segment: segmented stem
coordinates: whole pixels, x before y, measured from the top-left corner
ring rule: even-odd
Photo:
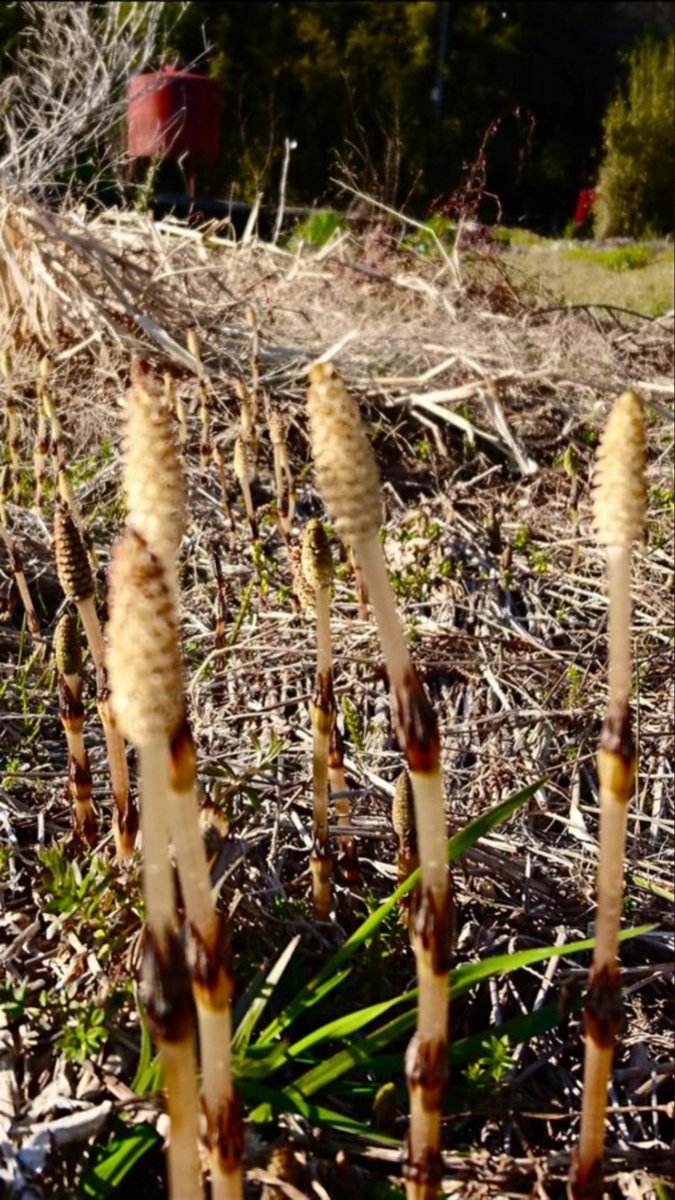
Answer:
[[[584,1013],[586,1038],[582,1113],[579,1146],[573,1160],[569,1189],[572,1200],[599,1200],[603,1192],[602,1175],[607,1097],[615,1045],[621,1019],[621,996],[618,952],[624,881],[623,877],[628,809],[634,785],[636,754],[631,730],[630,695],[632,676],[631,639],[631,563],[633,543],[641,539],[646,513],[645,461],[646,457],[644,416],[641,398],[630,392],[619,397],[612,410],[599,445],[594,482],[594,518],[598,541],[606,548],[609,595],[609,708],[602,730],[598,758],[601,809],[597,885],[597,908],[594,955]]]
[[[331,364],[320,364],[311,369],[308,402],[313,452],[320,486],[341,537],[353,548],[372,602],[391,687],[394,724],[411,773],[422,878],[411,915],[411,929],[417,965],[419,992],[417,1030],[405,1059],[411,1111],[405,1172],[407,1200],[432,1200],[437,1194],[443,1172],[440,1144],[441,1102],[447,1071],[449,945],[451,924],[451,900],[447,862],[447,845],[438,730],[435,715],[422,684],[412,666],[378,535],[381,511],[379,475],[360,412]]]

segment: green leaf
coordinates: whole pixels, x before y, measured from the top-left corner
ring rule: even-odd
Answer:
[[[368,917],[347,941],[329,960],[321,971],[300,991],[289,1005],[263,1032],[258,1040],[258,1045],[268,1044],[281,1034],[299,1015],[318,1002],[317,990],[323,987],[342,967],[373,935],[389,914],[418,883],[422,874],[418,869],[401,886]],[[539,780],[523,789],[505,801],[484,813],[451,838],[448,845],[448,861],[453,862],[482,837],[504,822],[542,786],[543,780]],[[334,987],[349,975],[347,970],[333,983]]]
[[[344,1048],[328,1059],[307,1071],[283,1091],[297,1103],[299,1096],[306,1097],[320,1090],[355,1066],[370,1066],[371,1056],[415,1025],[417,1014],[415,1009],[401,1015],[362,1039],[356,1044]],[[594,942],[592,938],[571,943],[527,950],[511,954],[500,955],[456,968],[450,974],[450,992],[451,1000],[466,992],[477,983],[494,975],[505,975],[521,967],[544,961],[557,955],[568,956],[592,949]],[[647,925],[624,931],[620,936],[621,942],[639,936],[652,930],[654,925]],[[405,999],[416,998],[416,990],[408,993]]]
[[[82,1183],[82,1195],[93,1200],[109,1200],[141,1158],[153,1148],[162,1143],[162,1136],[151,1126],[144,1123],[129,1127],[123,1136],[110,1142],[97,1152],[97,1160],[85,1173]]]
[[[300,935],[296,935],[289,943],[266,976],[260,980],[258,988],[253,991],[253,996],[249,995],[250,1002],[243,1016],[238,1025],[233,1038],[232,1046],[233,1054],[242,1053],[246,1050],[253,1032],[263,1013],[265,1008],[285,970],[300,941]]]

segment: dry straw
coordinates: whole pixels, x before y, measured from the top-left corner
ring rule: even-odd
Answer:
[[[621,918],[627,815],[635,777],[635,755],[629,699],[632,679],[631,631],[631,571],[633,544],[642,539],[646,514],[645,431],[642,402],[636,394],[627,391],[615,403],[599,446],[594,483],[594,517],[598,542],[605,547],[609,590],[609,705],[601,735],[598,760],[601,805],[595,946],[585,1013],[585,1061],[583,1103],[579,1146],[574,1161],[569,1191],[574,1200],[599,1200],[603,1192],[602,1173],[607,1097],[615,1045],[621,1017],[618,941]]]
[[[312,367],[308,400],[312,445],[320,488],[340,536],[353,549],[362,570],[374,610],[390,681],[395,726],[411,772],[422,879],[410,918],[417,965],[419,993],[418,1026],[405,1058],[411,1110],[405,1167],[407,1200],[429,1200],[437,1195],[443,1170],[440,1148],[441,1103],[447,1072],[449,946],[451,925],[451,899],[447,861],[447,842],[437,721],[425,690],[411,662],[378,535],[381,513],[379,473],[359,410],[330,363]]]

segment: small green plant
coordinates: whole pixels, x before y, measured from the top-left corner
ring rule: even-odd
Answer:
[[[650,265],[655,260],[655,251],[651,247],[644,245],[630,245],[607,249],[593,249],[584,247],[568,251],[568,257],[572,260],[592,262],[610,271],[617,273],[642,269]]]
[[[108,1039],[105,1009],[84,1004],[71,1004],[69,1017],[65,1026],[57,1038],[57,1045],[68,1061],[83,1062],[88,1058],[95,1058],[103,1049]]]
[[[515,1063],[513,1052],[508,1036],[499,1037],[493,1034],[483,1042],[484,1053],[477,1057],[467,1067],[465,1073],[468,1082],[473,1086],[482,1090],[490,1090],[505,1086],[511,1078]]]
[[[566,707],[573,708],[579,707],[583,698],[583,688],[584,674],[581,668],[575,664],[571,664],[567,667],[566,674],[567,686],[566,703]]]
[[[346,228],[347,223],[340,214],[332,210],[319,210],[296,225],[292,237],[292,244],[297,245],[302,241],[318,248],[326,244],[337,231]]]

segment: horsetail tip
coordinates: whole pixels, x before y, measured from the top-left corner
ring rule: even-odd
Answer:
[[[108,669],[114,715],[121,732],[136,746],[148,745],[172,736],[183,719],[182,673],[175,608],[172,593],[161,560],[151,551],[143,537],[132,528],[128,528],[114,549],[110,577],[110,616],[107,628],[108,642]]]
[[[61,675],[79,675],[81,671],[81,645],[76,617],[72,613],[67,613],[62,616],[57,625],[54,636],[54,649],[57,669]]]
[[[376,537],[381,520],[380,478],[374,455],[358,405],[349,394],[341,378],[330,363],[314,364],[309,373],[310,385],[307,398],[312,449],[319,486],[341,539],[353,544]]]
[[[269,431],[271,440],[273,444],[279,444],[285,441],[286,431],[284,418],[278,409],[274,409],[270,412],[269,419]]]
[[[395,833],[402,844],[414,845],[416,838],[415,816],[412,785],[410,776],[407,770],[403,770],[397,780],[392,805],[392,821]]]
[[[246,443],[243,438],[239,437],[235,442],[233,460],[233,468],[236,476],[240,483],[245,480],[248,482],[250,478],[250,461]]]
[[[302,565],[305,578],[308,584],[315,589],[331,587],[333,578],[333,560],[329,542],[324,526],[318,519],[312,518],[306,525],[303,532],[302,547]]]
[[[54,520],[54,540],[57,574],[64,593],[75,602],[84,601],[94,594],[94,581],[84,545],[78,529],[67,505],[62,500],[56,504]]]
[[[643,535],[647,507],[645,424],[643,403],[638,394],[630,391],[622,394],[616,401],[610,413],[598,447],[594,477],[594,525],[600,545],[628,548]]]

